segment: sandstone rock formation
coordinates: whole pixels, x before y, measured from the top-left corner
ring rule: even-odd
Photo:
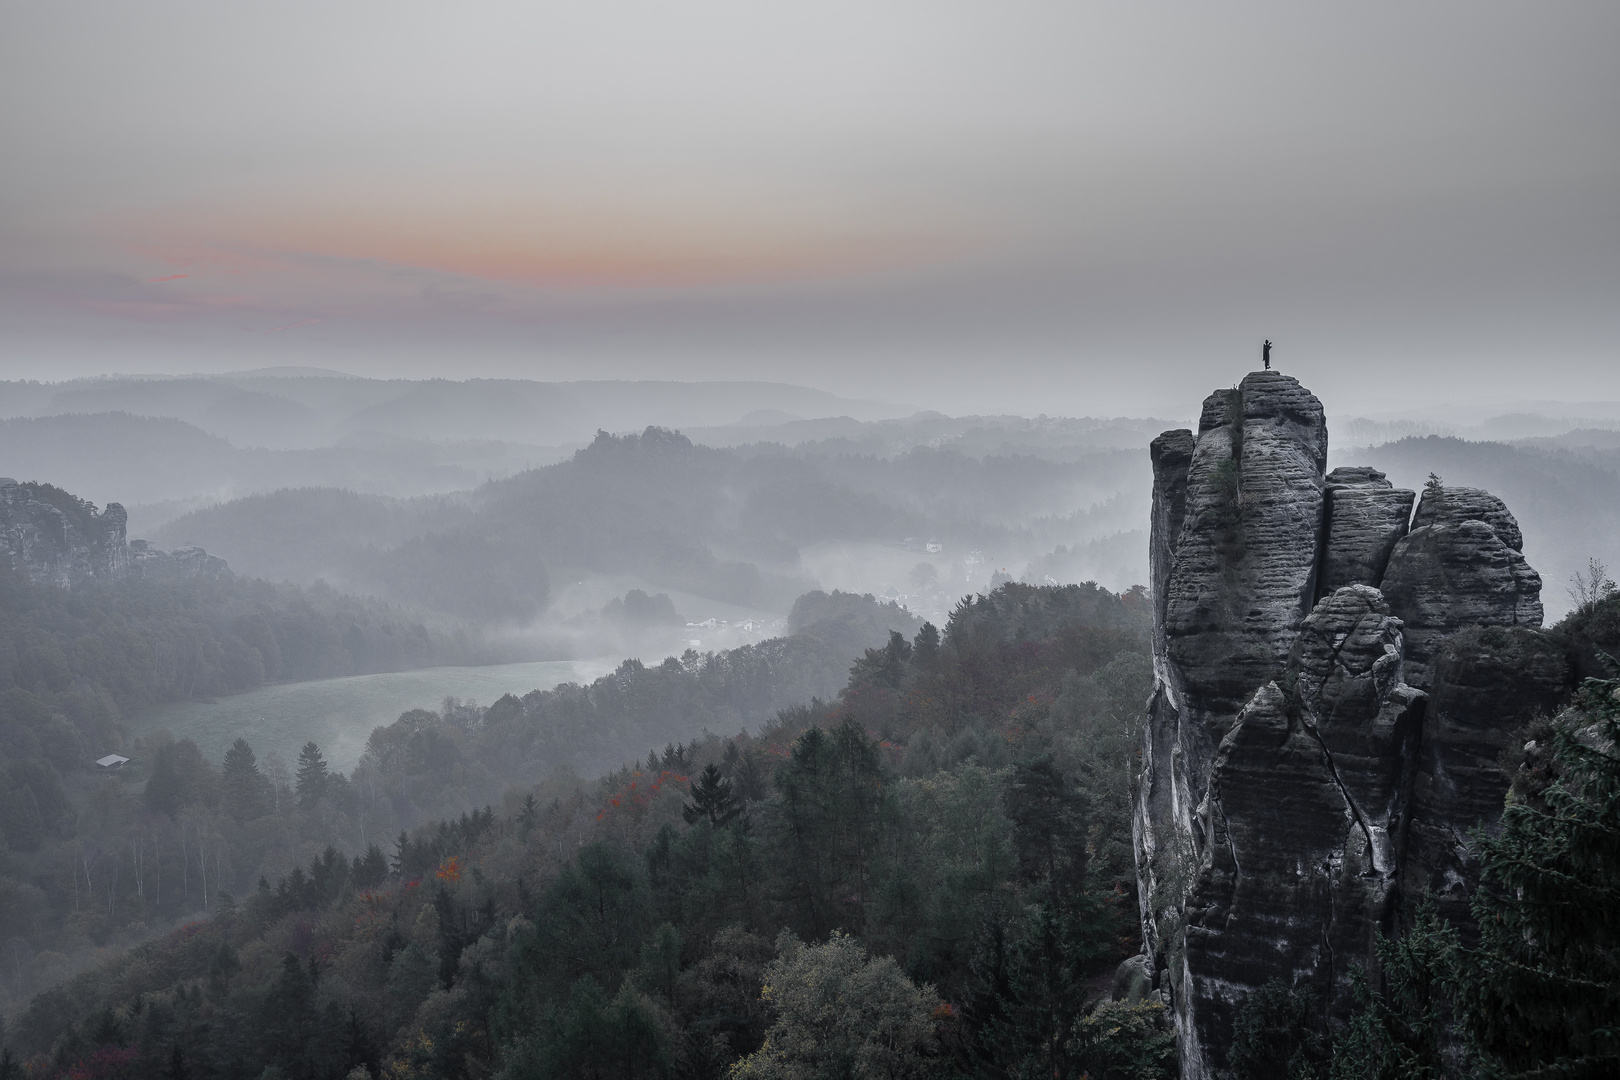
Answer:
[[[121,575],[128,567],[125,535],[127,516],[121,504],[111,503],[103,511],[52,486],[0,478],[0,556],[7,559],[12,569],[39,582],[69,587],[89,579],[108,579]]]
[[[219,576],[231,573],[225,561],[195,546],[166,552],[150,547],[144,540],[126,540],[127,514],[122,505],[112,502],[99,512],[93,504],[46,484],[20,482],[0,477],[0,557],[15,571],[34,581],[71,589],[90,581],[110,581],[130,576],[161,577]]]
[[[197,546],[182,547],[166,552],[151,546],[144,539],[129,542],[131,572],[142,577],[155,578],[221,577],[231,574],[227,562]]]
[[[1150,556],[1155,606],[1155,679],[1136,790],[1135,829],[1146,963],[1176,1019],[1184,1078],[1215,1077],[1224,1067],[1234,1021],[1250,993],[1274,978],[1312,993],[1324,1033],[1351,1012],[1351,969],[1375,966],[1375,935],[1396,928],[1403,898],[1427,890],[1454,909],[1473,874],[1465,842],[1468,829],[1499,814],[1506,781],[1496,762],[1516,731],[1567,688],[1559,653],[1540,637],[1539,579],[1524,561],[1518,525],[1500,501],[1484,492],[1432,485],[1408,526],[1415,493],[1395,488],[1376,470],[1349,467],[1324,476],[1328,435],[1321,403],[1295,380],[1278,372],[1257,372],[1205,401],[1198,431],[1166,431],[1151,446],[1155,480]]]
[[[1541,579],[1522,556],[1522,536],[1515,519],[1500,500],[1478,489],[1437,487],[1425,494],[1413,519],[1412,530],[1394,546],[1381,586],[1393,609],[1405,624],[1411,682],[1424,688],[1430,684],[1430,666],[1445,636],[1461,626],[1541,626],[1543,611],[1540,599]]]
[[[1317,593],[1324,596],[1348,584],[1377,585],[1381,580],[1396,543],[1406,535],[1415,493],[1404,489],[1395,489],[1381,472],[1367,467],[1338,468],[1327,476],[1326,536]]]

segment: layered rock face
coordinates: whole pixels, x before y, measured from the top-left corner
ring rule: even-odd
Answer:
[[[1375,584],[1381,581],[1396,543],[1406,535],[1415,493],[1391,486],[1383,473],[1367,467],[1336,468],[1326,479],[1327,508],[1326,515],[1327,531],[1318,586],[1319,595],[1326,595],[1344,586],[1354,584]]]
[[[1395,929],[1402,897],[1423,890],[1457,896],[1470,880],[1466,830],[1499,814],[1506,781],[1494,764],[1515,731],[1568,681],[1531,627],[1540,624],[1539,579],[1523,560],[1518,526],[1498,499],[1471,489],[1430,489],[1408,528],[1415,493],[1395,488],[1375,469],[1340,469],[1324,476],[1328,435],[1321,403],[1295,380],[1278,372],[1257,372],[1206,400],[1198,431],[1168,431],[1152,444],[1155,484],[1150,555],[1155,599],[1155,684],[1136,789],[1135,827],[1146,962],[1176,1017],[1183,1077],[1214,1077],[1223,1070],[1235,1020],[1249,994],[1273,978],[1312,993],[1324,1032],[1352,1011],[1350,972],[1375,967],[1375,935]],[[1484,626],[1503,638],[1508,644],[1466,646],[1459,629]]]
[[[1475,488],[1436,488],[1426,493],[1414,516],[1411,531],[1395,545],[1382,581],[1383,592],[1405,624],[1411,682],[1426,688],[1430,681],[1430,668],[1446,635],[1462,626],[1541,626],[1543,611],[1540,599],[1541,579],[1522,556],[1522,535],[1515,519],[1499,499]]]
[[[127,570],[126,512],[120,504],[112,503],[99,513],[93,505],[46,485],[18,483],[8,478],[0,479],[0,557],[7,558],[12,568],[36,581],[70,587],[85,580],[114,578]]]
[[[132,575],[153,578],[218,577],[231,573],[226,562],[196,546],[165,552],[149,546],[144,540],[126,541],[127,513],[119,503],[109,503],[104,510],[48,485],[18,482],[0,477],[0,559],[5,559],[11,568],[37,582],[72,588],[90,581],[118,580]]]

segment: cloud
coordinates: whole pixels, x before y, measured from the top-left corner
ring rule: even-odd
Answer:
[[[1608,46],[1620,32],[1614,4],[1376,3],[1336,9],[1285,4],[822,3],[797,7],[708,0],[683,5],[607,0],[593,5],[438,5],[108,8],[89,21],[58,5],[18,9],[0,40],[0,129],[9,157],[0,185],[0,361],[17,374],[102,369],[136,355],[162,365],[318,364],[379,373],[778,378],[943,407],[1092,411],[1190,399],[1242,373],[1263,336],[1278,341],[1279,361],[1345,393],[1515,394],[1557,370],[1592,392],[1619,396],[1620,88]]]

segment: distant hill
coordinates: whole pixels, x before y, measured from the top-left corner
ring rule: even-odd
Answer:
[[[677,433],[651,427],[638,436],[600,435],[568,461],[489,483],[461,497],[393,501],[329,490],[292,490],[251,497],[187,514],[156,531],[160,543],[196,543],[218,553],[243,572],[296,581],[323,577],[335,584],[473,617],[497,609],[514,618],[545,608],[536,581],[577,571],[632,575],[648,583],[729,603],[780,611],[809,584],[800,555],[809,546],[848,542],[888,545],[900,577],[928,558],[927,540],[945,540],[951,552],[936,555],[940,569],[967,569],[966,554],[982,549],[1017,565],[1106,526],[1128,528],[1145,515],[1147,459],[1137,451],[1104,451],[1071,463],[1020,457],[971,457],[956,451],[916,448],[893,457],[819,453],[766,444],[730,449],[699,446]],[[475,558],[504,569],[487,574],[488,601],[432,584],[460,575]],[[1110,520],[1090,520],[1077,510],[1105,504]]]
[[[58,483],[98,502],[118,501],[130,508],[135,535],[146,532],[179,512],[162,504],[194,505],[287,487],[320,486],[349,487],[380,495],[407,496],[469,489],[489,479],[562,458],[568,451],[489,442],[438,442],[380,437],[349,440],[345,445],[301,450],[241,449],[222,437],[179,419],[108,412],[0,419],[0,458],[17,479],[40,479]]]
[[[678,427],[727,424],[762,410],[797,416],[846,415],[866,420],[905,415],[907,407],[845,398],[805,387],[761,382],[594,381],[553,383],[524,380],[376,380],[337,375],[251,373],[188,377],[106,377],[55,384],[0,382],[0,416],[24,417],[121,411],[147,416],[179,419],[240,446],[285,449],[330,446],[356,435],[382,435],[413,440],[494,440],[520,444],[555,445],[590,441],[596,430],[637,430],[649,424]]]

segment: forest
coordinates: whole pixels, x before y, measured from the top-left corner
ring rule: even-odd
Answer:
[[[283,875],[310,845],[365,850],[368,841],[439,816],[454,817],[536,777],[596,776],[653,742],[756,727],[780,709],[840,685],[850,656],[887,635],[889,626],[911,629],[919,624],[894,606],[847,594],[810,593],[794,606],[788,636],[724,653],[696,654],[648,668],[633,660],[591,686],[566,685],[478,708],[449,699],[436,711],[414,710],[374,733],[358,770],[322,781],[318,815],[299,814],[310,788],[294,775],[326,768],[317,748],[310,764],[258,756],[245,741],[218,763],[206,760],[195,745],[157,730],[131,743],[120,720],[151,701],[241,689],[207,662],[229,654],[230,630],[244,618],[231,603],[257,597],[249,625],[270,628],[248,641],[273,651],[280,635],[314,652],[281,654],[270,676],[317,679],[378,658],[364,647],[367,633],[389,636],[388,610],[318,591],[300,607],[277,609],[273,600],[301,597],[300,590],[235,580],[130,582],[66,592],[11,577],[15,613],[36,615],[7,640],[20,664],[0,698],[0,839],[0,919],[7,927],[9,980],[0,979],[0,998],[14,1002],[105,951],[138,941],[195,910],[207,911],[219,889],[249,891],[260,874]],[[178,639],[200,651],[185,686],[163,679]],[[443,642],[418,628],[416,663],[444,657]],[[115,749],[135,759],[108,774],[90,762]],[[120,654],[99,641],[110,626],[122,632]],[[41,682],[40,670],[71,672],[70,681]],[[320,620],[335,615],[354,616],[336,632]],[[264,659],[242,670],[265,678]],[[168,614],[160,619],[136,617],[149,607]],[[38,633],[41,623],[58,631],[54,639]],[[144,598],[146,609],[128,606],[130,596]]]
[[[347,777],[329,770],[312,744],[290,772],[262,766],[243,740],[217,769],[180,743],[169,745],[142,801],[170,847],[123,863],[136,888],[119,902],[139,907],[178,894],[209,913],[48,989],[10,1011],[4,1068],[31,1076],[412,1077],[808,1076],[1155,1077],[1174,1075],[1174,1040],[1160,1001],[1120,985],[1114,968],[1137,949],[1129,774],[1150,672],[1146,597],[1086,587],[1010,586],[960,603],[942,633],[929,624],[862,653],[836,699],[781,709],[756,732],[694,734],[586,783],[566,768],[508,786],[500,798],[387,834],[337,838],[354,806],[427,790],[452,806],[474,758],[534,758],[535,734],[560,724],[562,706],[583,710],[578,730],[662,708],[681,692],[701,697],[702,673],[626,668],[589,688],[501,701],[480,712],[414,712],[376,733],[363,764]],[[1544,721],[1515,785],[1501,834],[1477,837],[1486,873],[1473,906],[1484,935],[1420,914],[1408,935],[1380,947],[1384,968],[1349,1030],[1326,1046],[1299,1021],[1310,1009],[1278,982],[1244,1006],[1231,1056],[1238,1077],[1398,1077],[1442,1075],[1444,1035],[1462,1032],[1479,1069],[1516,1069],[1572,1048],[1600,1063],[1617,1049],[1601,1020],[1615,1008],[1620,769],[1602,741],[1620,737],[1620,684],[1592,678],[1561,717]],[[1597,666],[1620,642],[1620,597],[1589,603],[1553,631],[1575,658]],[[298,859],[247,871],[216,853],[256,832],[295,835]],[[86,879],[71,926],[96,923],[116,856],[76,848]],[[27,928],[26,897],[11,883],[7,925]]]
[[[38,728],[49,729],[63,759],[82,757],[82,750],[114,751],[122,745],[117,723],[123,715],[153,704],[241,692],[266,682],[304,680],[486,659],[499,651],[467,631],[433,629],[384,604],[344,595],[320,584],[307,589],[226,575],[161,580],[135,575],[112,582],[91,582],[71,591],[35,582],[8,566],[0,566],[0,736],[12,752],[33,757]]]
[[[411,713],[375,735],[368,760],[348,778],[329,771],[312,745],[289,774],[272,775],[241,742],[217,771],[174,743],[143,797],[149,815],[173,814],[168,850],[207,851],[220,840],[185,830],[211,808],[235,829],[302,830],[299,861],[233,892],[218,856],[147,866],[129,904],[155,903],[159,890],[211,890],[209,915],[37,995],[7,1023],[7,1047],[34,1072],[261,1076],[344,1076],[358,1065],[399,1075],[677,1075],[778,1075],[759,1047],[783,1019],[761,988],[783,971],[865,988],[874,1015],[849,1018],[839,1053],[880,1054],[900,1075],[1019,1059],[1070,1069],[1082,1056],[1066,1034],[1105,993],[1117,962],[1136,949],[1127,761],[1149,674],[1145,599],[1089,587],[1010,587],[960,605],[942,634],[929,624],[862,654],[837,700],[783,708],[757,732],[671,742],[589,784],[563,771],[509,789],[498,802],[359,843],[320,843],[345,807],[404,772],[412,787],[432,785],[407,762],[459,764],[444,748],[462,727],[502,753],[547,726],[543,707],[499,701],[478,717]],[[1153,1005],[1137,1003],[1090,1020],[1096,1062],[1121,1053],[1163,1063],[1172,1043]],[[639,706],[615,694],[596,705],[624,716],[663,705],[652,693]],[[80,905],[107,894],[95,867]],[[883,1046],[864,1046],[869,1021],[884,1028]],[[593,689],[639,681],[619,672]]]

